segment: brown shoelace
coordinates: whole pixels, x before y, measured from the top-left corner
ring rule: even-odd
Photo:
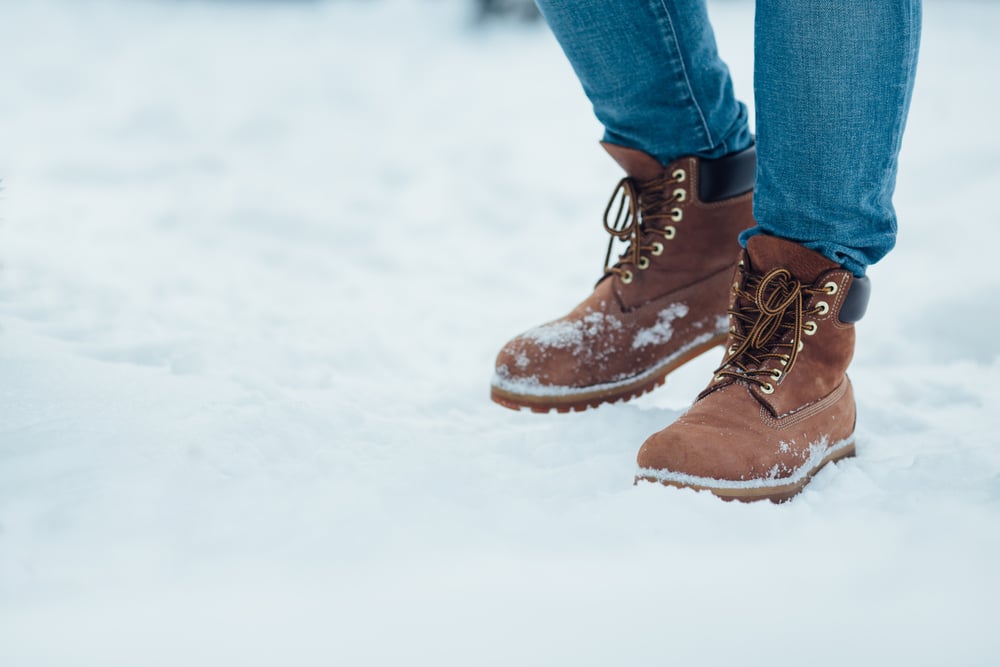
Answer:
[[[814,332],[816,324],[805,320],[810,315],[820,315],[826,312],[818,307],[806,309],[806,303],[810,296],[831,293],[827,286],[804,285],[793,277],[787,269],[776,268],[763,275],[750,273],[743,287],[736,286],[736,307],[730,310],[734,325],[730,332],[732,342],[723,363],[716,371],[715,381],[731,378],[757,384],[766,393],[773,393],[772,380],[777,380],[792,369],[803,346],[802,337],[809,324]],[[777,359],[784,369],[763,368],[769,359]]]
[[[604,214],[604,226],[610,237],[604,264],[604,275],[616,274],[627,283],[632,281],[632,271],[622,266],[627,265],[641,269],[647,268],[649,260],[644,253],[658,255],[663,252],[663,242],[654,239],[654,234],[670,241],[677,230],[671,225],[661,226],[664,221],[679,222],[683,216],[682,208],[670,204],[686,201],[686,192],[682,189],[669,189],[672,184],[680,183],[686,178],[682,169],[647,181],[639,181],[630,177],[621,179],[612,193]],[[629,244],[614,266],[609,265],[615,239]],[[617,203],[613,221],[611,215]]]

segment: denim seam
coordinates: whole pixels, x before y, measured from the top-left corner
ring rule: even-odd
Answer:
[[[890,158],[883,171],[883,192],[886,188],[886,184],[891,184],[894,177],[893,161],[897,160],[902,144],[902,139],[905,128],[906,114],[912,96],[917,58],[915,54],[919,37],[919,30],[915,29],[915,8],[917,2],[910,1],[907,5],[907,15],[905,42],[906,56],[902,68],[902,80],[909,82],[899,97],[898,112],[895,120],[893,129]],[[893,232],[897,231],[898,223],[894,216],[890,221]]]
[[[674,48],[689,98],[695,109],[700,120],[704,137],[708,141],[704,149],[709,151],[714,143],[707,121],[694,93],[687,70],[674,26],[673,20],[671,16],[665,0],[654,0],[654,6],[659,5],[663,12]]]

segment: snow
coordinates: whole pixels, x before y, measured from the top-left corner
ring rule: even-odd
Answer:
[[[487,400],[494,354],[511,335],[566,313],[599,277],[606,239],[599,217],[619,174],[596,143],[600,131],[558,47],[542,27],[471,28],[465,6],[448,2],[273,3],[34,0],[1,4],[0,39],[7,51],[0,112],[0,665],[459,665],[814,664],[994,665],[1000,657],[996,604],[1000,589],[1000,371],[995,261],[1000,215],[991,203],[999,175],[994,73],[1000,5],[928,1],[922,59],[896,194],[901,233],[897,250],[871,272],[874,290],[851,375],[859,398],[858,457],[824,469],[801,496],[786,505],[724,503],[707,494],[632,483],[638,445],[677,416],[708,380],[720,354],[708,354],[670,376],[666,386],[635,402],[570,415],[515,413]],[[741,97],[751,92],[752,5],[717,1],[710,8]]]
[[[659,311],[657,322],[651,327],[638,331],[632,343],[632,349],[640,349],[649,345],[659,345],[667,342],[673,337],[673,323],[676,319],[685,317],[688,313],[689,309],[686,304],[680,303],[671,305]]]
[[[586,345],[586,341],[601,337],[605,331],[610,332],[622,329],[622,322],[615,316],[599,312],[592,312],[579,319],[571,320],[560,320],[530,329],[522,334],[524,338],[537,344],[540,348],[573,349],[574,355],[579,356],[587,355],[589,349]]]

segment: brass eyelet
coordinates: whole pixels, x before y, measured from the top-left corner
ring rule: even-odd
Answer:
[[[686,172],[682,169],[678,169],[672,172],[672,176],[678,183],[686,181]]]
[[[824,285],[824,289],[827,294],[833,295],[837,293],[839,288],[837,284],[831,281]]]
[[[657,241],[652,244],[651,253],[655,256],[661,256],[664,250],[664,246],[663,243]]]
[[[643,270],[647,269],[650,265],[650,260],[646,257],[641,257],[638,264],[639,270]]]
[[[828,304],[825,301],[821,301],[816,304],[817,312],[820,315],[824,315],[828,313],[830,309]]]
[[[760,391],[765,394],[769,395],[774,393],[774,387],[771,383],[766,383],[760,387]]]
[[[683,210],[679,208],[673,208],[670,213],[671,219],[675,222],[680,222],[683,218]]]
[[[676,235],[676,228],[673,226],[667,226],[662,232],[664,236],[668,240],[672,240]]]
[[[679,188],[674,190],[673,195],[674,199],[679,202],[683,202],[686,201],[686,192],[683,188]]]
[[[809,321],[804,325],[803,332],[807,335],[813,335],[817,332],[818,327],[815,322]]]

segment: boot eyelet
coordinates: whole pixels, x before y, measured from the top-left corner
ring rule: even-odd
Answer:
[[[680,202],[684,202],[686,199],[686,190],[679,188],[674,190],[673,195],[676,201]]]
[[[683,218],[683,210],[679,208],[673,208],[670,213],[671,219],[675,222],[680,222]]]
[[[732,290],[734,293],[738,291],[739,289],[739,282],[734,282],[732,286]]]
[[[786,366],[788,364],[789,360],[790,357],[788,355],[784,355],[780,360],[780,362],[782,366]]]
[[[650,264],[650,260],[646,257],[641,257],[639,261],[638,266],[640,270],[644,270],[648,268]]]
[[[821,301],[816,304],[817,313],[820,315],[824,315],[828,313],[830,308],[828,304],[824,301]]]
[[[714,378],[714,382],[720,382],[724,380],[724,376],[720,374],[721,375],[716,375]]]
[[[664,237],[668,240],[672,240],[676,235],[676,228],[673,226],[667,226],[663,231]]]
[[[672,172],[672,176],[678,183],[686,181],[686,172],[682,169],[678,169]]]
[[[745,263],[743,259],[740,259],[737,266],[741,268],[745,266]]]
[[[838,285],[834,282],[830,281],[824,285],[824,289],[827,294],[833,295],[837,293],[839,289]]]
[[[633,280],[633,275],[631,271],[626,271],[621,275],[620,279],[623,284],[630,284]]]
[[[798,342],[797,351],[800,352],[803,350],[804,345],[802,341],[801,340]]]
[[[771,383],[766,383],[760,387],[760,391],[765,394],[769,395],[774,393],[774,387]]]
[[[664,250],[664,246],[663,243],[657,241],[652,244],[651,253],[655,256],[661,256]]]
[[[815,334],[818,328],[815,322],[809,320],[804,326],[803,330],[805,334],[810,336]]]
[[[772,369],[771,374],[772,378],[776,380],[778,380],[782,377],[783,373],[781,370],[777,369]]]

